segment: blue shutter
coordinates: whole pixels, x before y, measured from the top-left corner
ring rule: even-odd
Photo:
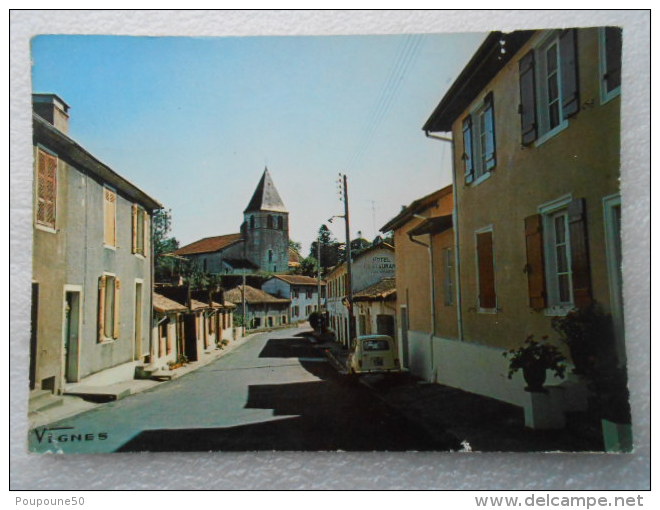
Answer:
[[[485,155],[485,160],[486,170],[490,170],[496,166],[495,120],[494,117],[494,105],[493,94],[492,92],[487,95],[485,99],[484,122],[486,133],[485,142],[486,140]]]
[[[570,29],[563,32],[559,37],[560,53],[561,77],[562,103],[562,113],[564,120],[578,112],[580,107],[577,53],[577,29]]]
[[[520,106],[521,124],[521,140],[524,145],[531,144],[537,137],[536,100],[534,61],[534,51],[530,50],[519,62],[519,74],[520,96],[521,102]]]
[[[472,120],[470,115],[463,120],[463,143],[464,149],[463,158],[465,169],[465,182],[468,184],[474,180],[474,159],[473,154],[472,131]]]

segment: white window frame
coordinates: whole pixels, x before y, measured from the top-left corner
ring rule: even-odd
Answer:
[[[606,33],[606,27],[599,27],[599,62],[600,82],[601,104],[605,104],[621,94],[621,83],[619,86],[608,92],[607,89],[607,84],[604,76],[607,70],[606,39],[605,41]]]
[[[563,117],[563,107],[562,84],[560,43],[559,39],[560,31],[553,31],[544,38],[535,49],[535,71],[536,93],[536,107],[538,132],[538,136],[534,146],[539,146],[559,133],[568,127],[569,121]],[[558,125],[553,128],[548,127],[550,122],[548,109],[547,78],[547,51],[553,44],[556,46],[557,54],[557,67],[556,74],[557,78],[558,108],[559,121]]]
[[[473,163],[473,181],[468,185],[476,186],[490,177],[493,169],[497,165],[490,169],[486,169],[485,155],[487,151],[486,146],[486,131],[485,127],[482,128],[481,123],[484,118],[485,113],[490,105],[486,101],[486,95],[478,103],[478,105],[468,114],[471,118],[471,131],[470,135]],[[496,138],[495,127],[495,119],[493,114],[493,133]],[[463,153],[467,154],[465,148]]]
[[[493,277],[495,281],[496,272],[495,272],[496,268],[494,230],[494,226],[491,224],[474,231],[474,248],[476,269],[477,295],[476,301],[477,303],[477,309],[478,313],[487,314],[496,314],[499,307],[499,299],[497,291],[497,286],[495,285],[496,289],[495,296],[495,307],[491,308],[487,308],[481,307],[479,296],[480,282],[479,260],[477,238],[478,234],[482,234],[487,232],[491,233],[493,248],[492,260],[493,266]]]
[[[572,194],[568,194],[539,206],[538,211],[542,216],[543,230],[543,244],[545,263],[546,308],[545,314],[549,316],[564,316],[574,308],[574,299],[572,277],[572,253],[570,241],[570,226],[568,220],[568,206],[573,201]],[[565,226],[565,239],[570,301],[562,304],[559,300],[559,283],[557,267],[554,218],[561,214],[566,215]]]

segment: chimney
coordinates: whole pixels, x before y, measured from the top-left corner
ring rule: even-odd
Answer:
[[[38,115],[51,124],[64,134],[68,134],[69,113],[68,115],[69,106],[60,98],[56,94],[49,93],[45,94],[32,94],[33,111]]]

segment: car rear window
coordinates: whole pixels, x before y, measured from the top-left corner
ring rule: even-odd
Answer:
[[[372,339],[368,340],[364,340],[362,345],[364,351],[382,351],[389,350],[389,341],[382,339]]]

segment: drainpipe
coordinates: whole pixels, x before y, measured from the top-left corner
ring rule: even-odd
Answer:
[[[429,131],[425,131],[426,137],[449,143],[451,144],[451,156],[452,182],[454,186],[453,195],[454,208],[452,217],[455,242],[455,249],[456,253],[455,260],[456,291],[457,309],[458,331],[459,340],[464,341],[462,313],[462,300],[460,270],[461,261],[460,250],[460,235],[458,219],[459,219],[459,199],[458,195],[455,191],[457,187],[457,180],[455,160],[455,146],[453,138],[431,134]]]
[[[430,343],[431,365],[432,382],[437,382],[437,375],[435,374],[434,353],[433,337],[434,337],[436,328],[435,307],[435,296],[434,273],[434,260],[431,240],[429,238],[429,244],[427,244],[415,239],[412,234],[407,234],[411,242],[418,244],[427,248],[429,253],[430,289],[431,325]],[[420,215],[415,214],[412,216],[422,219],[428,219]]]

